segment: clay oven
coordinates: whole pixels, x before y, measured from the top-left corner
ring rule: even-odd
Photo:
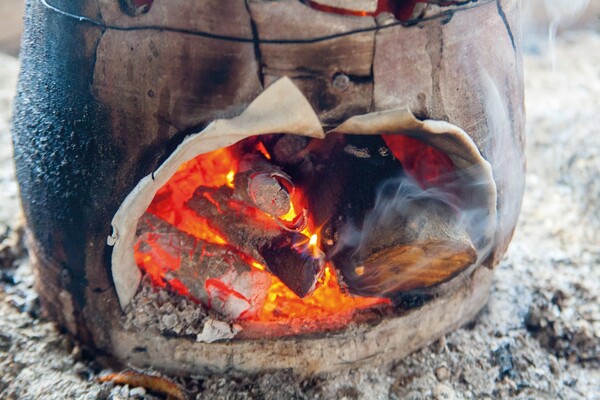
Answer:
[[[373,358],[385,360],[401,357],[473,318],[485,303],[494,267],[505,251],[518,217],[524,180],[522,87],[518,1],[428,1],[244,0],[193,2],[114,0],[80,1],[30,0],[14,129],[15,155],[39,291],[47,312],[76,336],[124,362],[174,372],[271,369],[292,367],[303,373],[335,369]]]

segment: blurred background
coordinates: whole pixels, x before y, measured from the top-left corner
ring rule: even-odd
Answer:
[[[3,0],[0,3],[0,16],[2,25],[2,29],[0,29],[0,52],[14,56],[18,55],[20,44],[20,39],[23,27],[24,4],[24,0]]]
[[[253,378],[203,375],[179,381],[198,398],[342,398],[443,399],[484,398],[589,399],[600,397],[600,0],[524,0],[523,4],[525,93],[527,113],[527,186],[520,221],[508,254],[497,269],[489,303],[474,323],[392,365],[360,367],[331,376],[297,377],[290,371],[282,371]],[[157,398],[142,389],[101,384],[96,380],[103,368],[70,338],[61,333],[41,315],[23,242],[23,223],[19,216],[18,193],[14,177],[10,134],[11,106],[16,87],[19,64],[18,60],[24,5],[22,0],[0,0],[0,398],[99,398],[126,399]]]

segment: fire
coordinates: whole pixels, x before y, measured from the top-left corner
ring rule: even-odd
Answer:
[[[199,186],[217,187],[230,184],[229,174],[235,171],[236,166],[235,159],[231,153],[231,148],[223,148],[197,157],[183,164],[169,181],[158,191],[149,208],[149,212],[165,220],[184,232],[206,241],[219,244],[226,244],[226,240],[216,231],[210,228],[207,220],[200,218],[184,205],[192,196],[195,190]]]
[[[185,205],[198,187],[217,188],[225,186],[233,189],[235,176],[238,166],[236,160],[240,150],[239,144],[198,156],[182,165],[171,179],[158,191],[147,211],[166,221],[181,231],[207,242],[223,245],[229,244],[224,236],[218,231],[212,228],[208,220],[199,217]],[[351,296],[342,289],[334,270],[330,265],[326,265],[318,280],[316,290],[301,299],[275,276],[271,274],[271,283],[266,294],[266,299],[259,312],[251,315],[242,314],[239,319],[263,322],[284,322],[296,318],[315,320],[327,320],[333,316],[348,315],[355,310],[389,302],[387,299],[356,297]],[[188,289],[180,282],[175,279],[169,279],[169,272],[179,269],[179,260],[160,248],[158,244],[150,244],[151,249],[141,249],[139,245],[135,248],[136,262],[145,273],[149,274],[153,282],[161,286],[168,286],[179,294],[189,295]],[[292,245],[296,250],[311,257],[324,259],[324,254],[320,247],[319,229],[308,224],[297,234],[298,240]],[[298,189],[292,196],[289,213],[280,218],[285,221],[293,221],[302,215],[297,200],[303,194]],[[248,256],[247,263],[253,268],[260,271],[267,271],[265,266]],[[260,140],[253,148],[269,160],[270,155]],[[273,218],[257,210],[260,218]]]
[[[453,181],[454,177],[454,164],[445,153],[409,136],[386,134],[382,136],[385,142],[394,155],[401,163],[405,171],[420,184],[423,188],[434,187],[443,187]]]
[[[318,235],[316,234],[314,234],[310,236],[309,243],[309,247],[313,248],[317,246],[318,240]]]
[[[228,172],[226,176],[227,182],[227,186],[231,188],[234,188],[234,183],[235,171],[232,170]]]
[[[279,280],[274,276],[264,306],[255,319],[262,321],[276,322],[296,318],[301,318],[305,320],[318,321],[326,320],[334,316],[341,316],[346,315],[357,309],[362,309],[390,302],[386,299],[359,297],[352,297],[342,290],[332,266],[326,265],[323,276],[319,280],[319,286],[312,294],[302,299],[299,298]]]
[[[271,155],[270,154],[265,147],[263,143],[259,141],[256,146],[256,150],[258,151],[265,156],[265,158],[269,160],[271,159]]]
[[[291,202],[290,205],[290,210],[284,215],[280,217],[282,220],[290,222],[297,218],[298,214],[295,208],[294,203],[295,202]]]

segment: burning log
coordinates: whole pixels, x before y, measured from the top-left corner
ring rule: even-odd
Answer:
[[[392,155],[380,137],[366,137],[329,134],[325,141],[315,141],[311,143],[312,156],[309,163],[304,163],[302,174],[306,175],[302,186],[307,187],[305,195],[308,209],[310,209],[315,225],[323,226],[322,233],[324,245],[328,253],[339,239],[339,232],[349,221],[362,221],[366,212],[374,207],[376,188],[381,182],[399,175],[402,171],[401,165]]]
[[[291,192],[295,189],[291,179],[282,169],[269,162],[262,154],[252,153],[248,153],[241,158],[238,172],[235,176],[234,183],[235,190],[233,195],[235,199],[255,206],[262,211],[274,217],[280,217],[286,214],[290,211],[291,201]]]
[[[359,295],[394,297],[409,291],[428,288],[451,279],[476,261],[477,255],[475,248],[459,216],[449,205],[427,195],[421,190],[401,179],[391,182],[382,189],[374,209],[367,214],[360,234],[346,233],[346,237],[341,240],[347,244],[332,256],[335,265],[340,269],[351,292]],[[394,196],[389,197],[385,190],[395,190]]]
[[[299,232],[307,227],[307,210],[303,209],[291,221],[283,218],[292,211],[293,202],[292,197],[295,187],[290,177],[279,167],[271,163],[264,155],[252,152],[244,154],[241,159],[238,170],[234,178],[234,186],[233,199],[252,205],[274,218],[278,225],[291,232]]]
[[[294,165],[298,164],[306,157],[307,153],[306,148],[310,141],[309,138],[303,136],[286,134],[288,135],[280,135],[270,146],[270,152],[273,156],[274,161],[281,165]]]
[[[186,289],[190,295],[212,310],[231,320],[241,317],[248,317],[256,314],[262,308],[271,280],[266,272],[251,267],[243,256],[230,247],[199,240],[178,230],[177,228],[152,214],[146,213],[140,220],[137,231],[138,241],[136,245],[140,252],[140,265],[156,279],[155,268],[160,268],[163,273],[162,278],[176,290],[185,293]]]
[[[199,187],[187,204],[197,215],[208,220],[210,225],[217,230],[227,239],[229,243],[263,264],[289,288],[300,297],[308,295],[315,289],[317,281],[322,272],[324,265],[324,257],[319,253],[313,254],[308,243],[309,239],[304,235],[287,231],[278,225],[276,221],[246,204],[232,200],[233,192],[230,188],[224,187],[216,189],[203,187]]]

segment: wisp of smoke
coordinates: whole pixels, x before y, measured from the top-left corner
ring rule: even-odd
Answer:
[[[544,6],[550,20],[548,28],[548,46],[553,70],[555,70],[556,65],[555,42],[556,35],[559,27],[573,22],[579,19],[588,6],[589,0],[544,0]]]
[[[361,294],[394,297],[406,291],[412,292],[445,281],[487,255],[490,244],[486,235],[487,209],[473,206],[462,200],[478,182],[471,181],[467,186],[460,178],[454,177],[453,182],[441,187],[423,188],[408,175],[402,175],[383,182],[378,189],[374,206],[365,216],[363,221],[349,221],[341,230],[337,244],[330,256],[341,270],[351,291]]]

